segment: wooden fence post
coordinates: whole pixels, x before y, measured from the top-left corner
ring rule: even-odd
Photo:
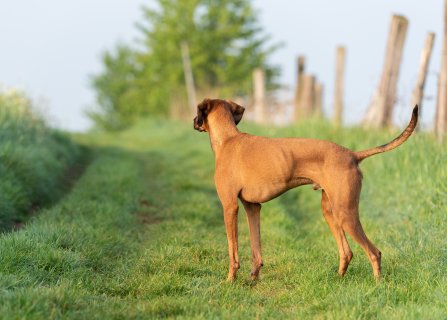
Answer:
[[[302,79],[303,79],[303,90],[301,99],[300,104],[300,108],[298,113],[300,118],[304,118],[309,117],[314,114],[315,101],[315,76],[305,74]]]
[[[302,99],[303,89],[303,77],[305,73],[305,57],[300,55],[297,59],[297,76],[295,92],[294,109],[294,119],[296,122],[299,118],[301,105],[300,107],[300,104]]]
[[[189,107],[192,112],[194,112],[197,105],[195,85],[191,66],[190,62],[189,47],[187,41],[182,41],[181,46],[182,59],[184,71],[186,87],[187,91],[188,101]]]
[[[412,94],[411,107],[413,108],[417,103],[419,106],[419,114],[421,114],[422,106],[422,102],[423,98],[427,72],[433,47],[435,34],[431,32],[427,34],[427,35],[423,51],[422,51],[421,55],[419,68],[417,82]],[[418,125],[417,129],[421,127]],[[421,118],[419,115],[419,119]]]
[[[435,119],[435,133],[438,141],[443,142],[445,134],[447,127],[447,0],[444,0],[444,30],[442,50],[441,63],[441,68],[439,73],[438,88],[437,105]]]
[[[264,123],[266,119],[266,100],[265,79],[264,70],[258,68],[253,71],[253,87],[254,105],[255,121],[258,123]]]
[[[392,17],[384,63],[381,79],[375,95],[369,107],[365,118],[363,122],[365,126],[380,127],[390,126],[392,122],[392,113],[396,98],[396,89],[400,66],[406,34],[408,27],[408,21],[404,16],[393,15]]]
[[[342,118],[344,105],[343,97],[344,93],[344,77],[345,71],[346,53],[346,49],[342,46],[338,46],[336,52],[336,69],[334,97],[334,106],[333,123],[337,126],[341,126],[342,122]]]
[[[317,81],[315,84],[314,89],[314,100],[313,98],[314,104],[314,115],[318,117],[323,117],[324,113],[323,108],[323,97],[324,89],[323,84]]]

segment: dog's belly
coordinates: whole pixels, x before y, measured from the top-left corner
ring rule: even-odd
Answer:
[[[277,197],[285,192],[290,189],[303,185],[315,183],[310,179],[302,177],[297,177],[290,180],[286,182],[275,182],[261,183],[254,185],[248,185],[243,187],[240,193],[240,196],[243,200],[254,203],[263,203],[273,199]]]

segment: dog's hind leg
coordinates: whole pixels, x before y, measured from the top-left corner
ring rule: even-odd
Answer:
[[[345,274],[349,264],[353,256],[353,254],[350,248],[344,233],[343,230],[334,217],[329,199],[325,191],[322,189],[322,198],[321,203],[323,214],[332,234],[336,241],[338,248],[340,260],[339,265],[338,273],[341,277]]]
[[[340,224],[343,230],[355,241],[362,247],[370,261],[372,266],[374,275],[376,279],[380,278],[381,270],[381,253],[367,237],[360,222],[358,209],[361,187],[361,176],[357,175],[351,175],[349,179],[350,183],[344,185],[340,185],[334,199],[331,198],[332,209],[333,209],[335,218]]]
[[[374,277],[379,280],[381,273],[381,253],[367,237],[358,218],[358,213],[356,212],[351,214],[357,218],[353,219],[345,219],[342,225],[343,230],[347,232],[362,248],[365,252],[370,261],[373,269]]]
[[[250,237],[252,256],[252,261],[251,280],[255,280],[258,278],[260,270],[263,265],[261,254],[260,228],[260,215],[261,205],[258,203],[252,203],[245,201],[241,199],[242,202],[246,211],[248,224],[250,233]]]

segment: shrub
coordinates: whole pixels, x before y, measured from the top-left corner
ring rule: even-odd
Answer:
[[[54,129],[49,128],[42,117],[36,112],[32,101],[22,92],[14,90],[0,91],[0,230],[4,230],[12,227],[17,223],[23,222],[30,211],[56,200],[61,194],[60,184],[63,176],[67,169],[80,156],[80,149],[72,142],[68,136]]]

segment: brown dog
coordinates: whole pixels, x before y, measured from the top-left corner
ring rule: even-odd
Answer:
[[[197,106],[197,115],[194,119],[194,128],[199,131],[209,132],[211,146],[215,156],[215,173],[214,178],[217,192],[223,207],[230,259],[228,280],[233,281],[239,268],[237,216],[239,197],[246,211],[250,235],[252,255],[252,266],[251,277],[254,281],[258,276],[262,265],[260,235],[260,203],[267,202],[292,188],[307,184],[314,184],[317,189],[322,189],[322,211],[338,246],[340,258],[338,274],[344,276],[353,255],[345,236],[345,231],[362,247],[372,264],[374,276],[379,279],[381,270],[381,253],[366,236],[360,223],[358,210],[362,176],[359,166],[359,162],[370,156],[394,149],[407,140],[416,127],[418,115],[418,105],[414,109],[410,123],[400,136],[382,146],[362,151],[355,152],[331,142],[321,140],[300,138],[268,138],[241,133],[236,126],[241,119],[245,109],[234,102],[216,99],[206,99]]]

